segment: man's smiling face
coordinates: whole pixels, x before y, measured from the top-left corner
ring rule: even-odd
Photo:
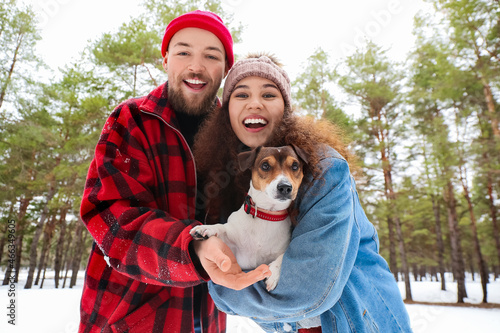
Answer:
[[[223,78],[227,74],[225,49],[222,43],[215,35],[208,31],[196,28],[185,28],[176,33],[171,40],[162,65],[168,73],[168,99],[174,111],[187,113],[193,115],[201,115],[212,109],[214,105],[214,100]]]

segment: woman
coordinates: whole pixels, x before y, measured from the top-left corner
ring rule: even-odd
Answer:
[[[252,318],[267,332],[295,332],[300,329],[311,329],[320,326],[323,332],[411,332],[409,319],[395,280],[385,260],[378,254],[379,246],[376,230],[368,220],[361,207],[347,160],[351,158],[336,127],[294,116],[291,109],[290,81],[285,71],[266,56],[245,58],[234,65],[225,82],[222,108],[213,114],[199,134],[195,146],[195,157],[200,175],[206,180],[203,193],[207,206],[207,218],[223,221],[242,204],[249,181],[249,173],[239,174],[236,170],[236,157],[239,152],[262,145],[275,146],[295,144],[309,153],[309,165],[295,205],[297,214],[291,242],[283,258],[280,282],[272,292],[267,291],[264,283],[260,282],[238,292],[210,283],[209,290],[218,308],[225,312]]]

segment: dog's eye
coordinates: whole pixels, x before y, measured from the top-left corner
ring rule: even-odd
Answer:
[[[291,167],[292,170],[295,171],[299,170],[299,166],[300,167],[298,162],[293,162],[292,166]]]
[[[268,162],[264,162],[263,164],[262,162],[261,169],[264,171],[269,171],[271,167],[270,166]]]

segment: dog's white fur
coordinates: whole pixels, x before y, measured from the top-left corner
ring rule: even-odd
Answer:
[[[266,281],[267,290],[271,291],[276,287],[280,276],[280,272],[283,255],[290,242],[292,225],[290,217],[278,222],[266,221],[246,213],[243,206],[231,214],[226,224],[204,225],[194,227],[190,233],[196,239],[218,236],[229,246],[235,255],[237,261],[242,269],[253,269],[262,264],[268,264],[272,274]],[[283,172],[269,182],[263,190],[256,189],[251,181],[248,193],[258,209],[278,211],[287,209],[295,198],[297,189],[293,190],[294,195],[289,199],[280,199],[277,187],[279,183],[297,184],[297,181],[289,181],[288,176]]]
[[[289,217],[283,221],[275,222],[266,221],[248,214],[244,210],[244,205],[239,210],[232,213],[228,219],[227,224],[204,225],[194,227],[191,231],[192,235],[198,234],[204,237],[218,236],[230,247],[234,254],[238,263],[242,269],[253,269],[262,264],[268,264],[272,274],[266,281],[266,286],[268,290],[273,290],[276,286],[279,280],[281,264],[284,253],[289,244],[291,235],[291,222]],[[250,181],[249,193],[258,208],[269,209],[273,207],[279,207],[272,210],[279,210],[286,209],[291,201],[285,202],[280,202],[264,192],[256,190]]]

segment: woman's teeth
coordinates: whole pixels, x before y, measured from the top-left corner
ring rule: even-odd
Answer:
[[[244,123],[245,125],[254,124],[260,124],[267,125],[267,121],[264,119],[260,118],[258,119],[245,119]]]
[[[244,121],[244,125],[248,128],[257,128],[261,127],[266,126],[268,122],[265,119],[261,118],[251,118],[249,119],[245,119]]]

